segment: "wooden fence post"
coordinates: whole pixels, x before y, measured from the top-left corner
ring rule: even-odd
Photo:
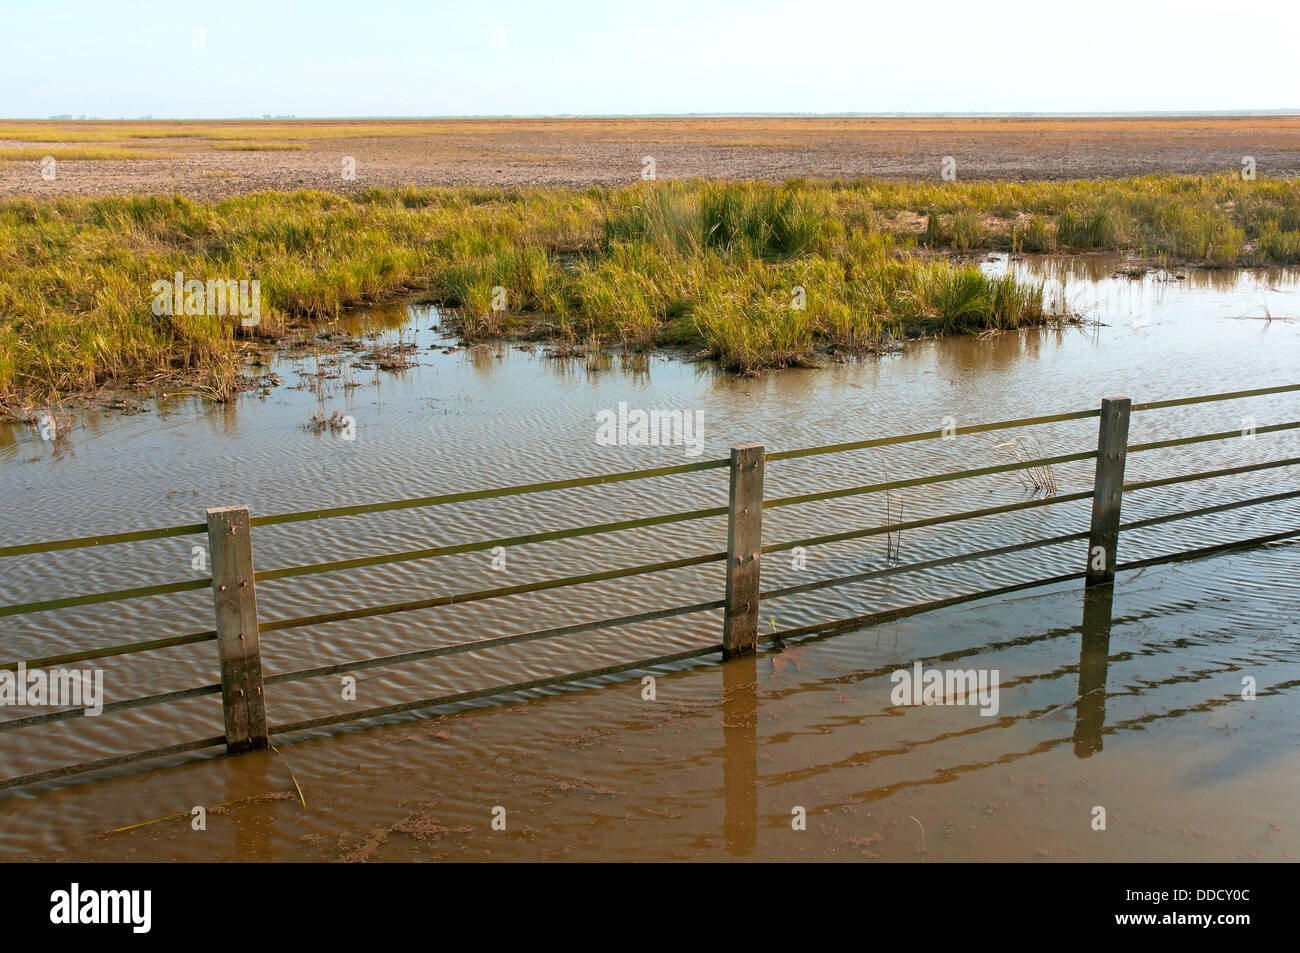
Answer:
[[[757,444],[735,446],[731,449],[727,564],[723,650],[723,661],[755,654],[757,642],[764,462],[764,446]]]
[[[1126,397],[1103,399],[1101,408],[1097,457],[1085,586],[1111,583],[1114,578],[1122,498],[1131,401]]]
[[[268,747],[269,741],[265,707],[252,556],[249,509],[245,506],[208,509],[207,517],[218,647],[220,657],[222,694],[227,750],[231,754]]]

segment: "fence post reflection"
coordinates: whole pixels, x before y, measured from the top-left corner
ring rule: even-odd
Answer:
[[[750,853],[757,844],[757,656],[751,655],[729,661],[722,665],[723,685],[723,761],[725,814],[724,833],[728,853],[739,856]]]
[[[1109,647],[1112,616],[1113,584],[1085,588],[1084,593],[1084,610],[1079,669],[1078,696],[1073,742],[1076,758],[1086,758],[1102,749],[1102,733],[1104,725]]]
[[[278,798],[264,800],[261,796],[273,791],[283,791],[285,784],[284,765],[276,766],[271,751],[264,749],[242,758],[228,760],[232,767],[226,770],[224,801],[227,808],[226,821],[234,826],[231,845],[235,862],[264,862],[273,859],[272,843],[277,835],[277,823],[280,813],[289,802]]]

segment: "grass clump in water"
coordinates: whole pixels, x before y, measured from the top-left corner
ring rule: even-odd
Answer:
[[[218,398],[232,393],[241,355],[260,339],[275,339],[290,327],[417,291],[457,311],[465,338],[525,333],[573,342],[682,346],[709,353],[727,367],[745,371],[805,362],[818,350],[870,351],[908,334],[979,332],[1045,322],[1041,288],[936,255],[936,250],[1125,251],[1212,266],[1300,262],[1300,182],[1223,177],[1155,177],[1101,182],[931,183],[869,181],[826,183],[664,182],[579,191],[499,188],[369,189],[350,197],[310,191],[250,194],[207,204],[175,196],[0,201],[0,404],[12,409],[32,400],[91,391],[112,380],[185,378],[198,381]],[[263,318],[253,329],[228,316],[154,315],[150,285],[180,272],[189,280],[259,280]]]

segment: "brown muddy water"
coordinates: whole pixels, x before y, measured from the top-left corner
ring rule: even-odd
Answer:
[[[0,793],[0,857],[18,859],[428,860],[477,859],[1294,860],[1300,853],[1294,794],[1300,775],[1300,546],[1293,542],[1121,575],[1109,600],[1069,584],[981,601],[720,664],[717,656],[654,671],[656,699],[645,699],[641,673],[277,740],[278,752],[135,765],[110,775]],[[721,458],[734,443],[760,442],[772,451],[1011,418],[1083,409],[1116,394],[1142,401],[1295,383],[1300,365],[1300,275],[1293,272],[1153,272],[1138,280],[1114,277],[1114,258],[1017,261],[1097,325],[915,343],[896,355],[740,379],[667,356],[618,358],[597,369],[508,343],[444,354],[431,308],[372,312],[364,322],[417,335],[419,365],[400,373],[355,370],[296,390],[330,359],[278,358],[282,386],[223,407],[171,397],[134,416],[81,416],[67,441],[52,445],[27,426],[0,430],[0,538],[4,544],[201,521],[205,507],[248,503],[255,516]],[[254,529],[258,570],[726,504],[725,469],[632,483]],[[267,674],[721,598],[720,563],[673,572],[263,635]],[[572,575],[725,549],[725,518],[512,548],[498,570],[487,552],[259,583],[259,615],[270,620]],[[267,687],[272,724],[669,654],[721,640],[717,612],[359,672],[356,701],[341,701],[338,676]],[[760,607],[766,632],[1082,569],[1081,543],[770,600]],[[206,698],[0,733],[3,777],[222,733],[219,699]],[[27,658],[211,628],[211,595],[204,591],[0,619],[4,658]],[[192,578],[191,537],[2,560],[0,599],[5,604]],[[767,511],[765,543],[1027,499],[1036,491],[1005,475]],[[769,463],[767,495],[788,495],[1002,462],[991,435]],[[1086,501],[904,533],[892,541],[903,564],[1088,528]],[[1121,561],[1296,528],[1300,507],[1292,500],[1122,534]],[[1135,414],[1131,443],[1296,420],[1300,400],[1286,395]],[[217,681],[214,643],[102,660],[107,701]],[[919,660],[927,667],[999,671],[997,714],[966,706],[897,707],[890,674]],[[1295,431],[1129,456],[1129,481],[1297,455]],[[597,444],[597,412],[630,408],[700,411],[705,450]],[[1125,520],[1297,488],[1294,469],[1144,491],[1125,498]],[[885,567],[891,543],[881,537],[810,549],[803,570],[784,552],[763,559],[764,589]],[[1045,456],[1095,447],[1092,419],[1028,429]],[[313,411],[353,416],[355,440],[302,428]],[[1055,468],[1060,493],[1091,487],[1090,462]],[[192,830],[192,807],[208,809],[207,830]],[[1241,699],[1244,676],[1258,684],[1257,700]],[[1107,830],[1093,830],[1094,808],[1106,808]],[[792,830],[794,809],[806,810],[807,830]],[[496,807],[505,808],[506,830],[491,828]]]

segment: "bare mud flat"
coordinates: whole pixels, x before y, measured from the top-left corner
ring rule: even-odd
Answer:
[[[655,177],[780,180],[796,177],[836,179],[864,176],[939,180],[944,156],[953,157],[958,180],[1051,180],[1131,176],[1152,173],[1205,174],[1241,169],[1250,156],[1260,176],[1300,175],[1300,116],[1216,116],[1212,117],[804,118],[748,117],[692,118],[495,119],[164,122],[0,122],[0,196],[50,197],[173,192],[205,200],[264,190],[316,189],[347,193],[374,187],[460,185],[577,187],[618,185],[641,179],[652,157]],[[139,151],[141,158],[77,159],[76,147]],[[44,146],[59,160],[54,178],[42,177],[41,160],[32,153]]]

